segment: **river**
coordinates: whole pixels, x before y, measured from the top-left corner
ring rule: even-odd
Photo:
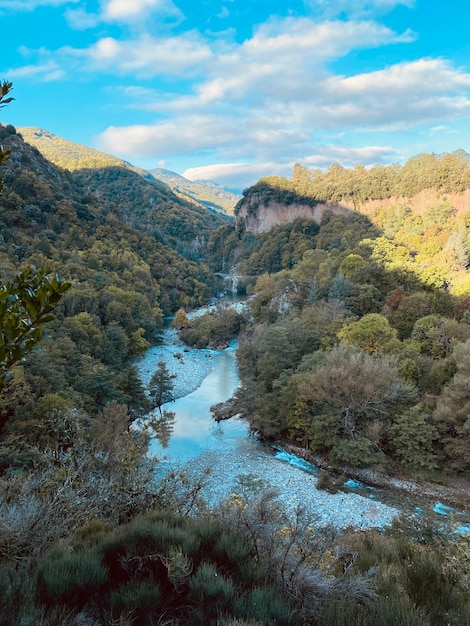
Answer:
[[[176,467],[195,472],[210,468],[210,479],[203,495],[210,505],[215,505],[239,487],[241,480],[275,488],[287,510],[292,510],[301,503],[317,523],[331,523],[340,528],[351,525],[359,528],[382,527],[391,523],[392,519],[402,511],[418,511],[423,508],[433,508],[446,517],[453,512],[437,502],[433,503],[390,490],[372,488],[355,481],[347,481],[348,490],[332,494],[316,489],[318,471],[316,467],[282,450],[274,451],[249,435],[248,426],[244,420],[235,418],[217,423],[212,418],[210,406],[229,399],[240,384],[236,358],[236,342],[232,341],[226,350],[202,350],[186,346],[179,339],[176,331],[168,327],[164,330],[162,343],[149,349],[144,357],[137,365],[142,382],[147,385],[160,360],[164,361],[171,373],[175,374],[174,402],[163,405],[162,410],[174,413],[174,420],[163,425],[162,436],[152,439],[149,454],[159,458],[162,466],[172,469]],[[466,523],[466,518],[462,518],[462,524]]]

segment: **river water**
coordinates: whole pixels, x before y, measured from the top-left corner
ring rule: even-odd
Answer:
[[[174,413],[174,419],[164,425],[161,437],[152,439],[149,454],[159,458],[162,466],[171,469],[183,467],[192,472],[210,469],[210,477],[204,496],[210,505],[216,505],[234,491],[243,479],[275,488],[286,509],[291,511],[300,503],[309,511],[316,522],[331,523],[338,527],[354,526],[362,528],[386,526],[402,511],[419,511],[422,507],[433,508],[447,517],[451,512],[437,503],[430,503],[401,493],[368,487],[356,481],[347,481],[348,491],[332,494],[316,489],[318,470],[312,465],[282,450],[274,451],[249,435],[248,426],[244,420],[235,418],[217,423],[213,420],[210,407],[231,397],[240,384],[236,358],[236,342],[232,342],[226,350],[202,350],[188,347],[181,342],[173,329],[166,328],[161,344],[151,348],[137,365],[142,382],[147,385],[159,362],[164,361],[171,373],[175,374],[174,401],[163,405],[162,410]]]

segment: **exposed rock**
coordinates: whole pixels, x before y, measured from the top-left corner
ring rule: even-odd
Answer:
[[[341,203],[317,202],[312,198],[310,202],[285,202],[273,200],[264,201],[261,192],[252,191],[239,202],[236,208],[236,225],[243,225],[246,231],[257,234],[267,232],[275,226],[287,224],[299,218],[313,220],[320,225],[323,215],[327,212],[346,215],[355,212],[365,215],[373,215],[380,208],[387,209],[394,206],[406,206],[411,208],[415,213],[420,214],[433,205],[449,201],[458,213],[467,210],[470,203],[470,188],[460,193],[449,194],[433,189],[426,189],[412,197],[393,197],[376,200],[369,200],[359,203],[349,198],[342,199]]]
[[[255,194],[251,194],[250,199],[243,203],[239,204],[239,207],[236,220],[237,224],[244,224],[245,230],[256,234],[267,232],[275,226],[290,223],[298,218],[311,219],[320,225],[323,215],[327,212],[331,212],[347,215],[351,210],[342,205],[331,203],[317,203],[313,206],[308,204],[294,203],[288,205],[273,201],[271,201],[266,204],[262,204]]]

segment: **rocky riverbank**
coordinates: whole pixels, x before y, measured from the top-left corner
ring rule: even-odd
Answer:
[[[249,493],[249,483],[257,488],[261,485],[276,490],[280,501],[287,512],[293,512],[300,504],[305,510],[306,514],[310,516],[314,525],[332,525],[339,529],[351,526],[357,528],[381,528],[389,524],[401,511],[376,500],[373,493],[363,496],[353,493],[340,492],[333,494],[316,489],[317,477],[309,474],[276,459],[271,455],[260,452],[258,447],[245,445],[237,451],[223,452],[208,450],[186,464],[186,470],[190,473],[198,473],[206,468],[210,468],[210,474],[202,495],[212,508],[234,493],[240,494],[241,487]]]
[[[433,483],[426,481],[414,480],[408,477],[392,476],[380,471],[366,468],[334,467],[323,457],[301,448],[283,442],[279,445],[286,450],[324,470],[340,473],[374,487],[390,489],[441,501],[450,506],[459,508],[470,507],[470,484],[466,481],[454,479],[451,484],[446,485]]]

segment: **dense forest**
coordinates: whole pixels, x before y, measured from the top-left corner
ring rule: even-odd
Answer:
[[[251,307],[254,323],[242,334],[238,355],[244,385],[238,396],[239,406],[254,428],[268,438],[287,439],[328,458],[337,465],[373,465],[393,472],[400,471],[431,475],[435,471],[466,473],[470,467],[470,440],[467,419],[468,396],[465,391],[470,340],[470,287],[468,276],[470,233],[468,212],[457,212],[448,200],[417,214],[404,203],[387,208],[378,206],[371,217],[351,210],[348,214],[326,214],[321,223],[299,219],[260,235],[224,228],[213,233],[211,240],[213,259],[236,261],[242,282],[253,296]],[[301,202],[306,195],[296,196],[298,166],[291,181],[266,178],[244,194],[261,194],[266,205],[272,197]],[[460,174],[463,161],[467,178],[470,167],[461,153],[445,158],[431,158],[437,178],[428,178],[428,182],[440,180],[438,164],[447,162],[447,182]],[[324,175],[316,175],[325,185],[367,176],[363,170],[340,172],[335,168]],[[393,168],[396,181],[409,169],[408,163],[400,170]],[[312,187],[303,194],[313,193],[316,177],[312,174]],[[417,160],[423,170],[426,159]]]
[[[43,310],[46,335],[33,329],[31,345],[19,342],[11,361],[0,384],[0,626],[156,626],[360,625],[457,626],[470,622],[468,593],[470,541],[442,522],[437,526],[429,515],[401,518],[381,532],[321,528],[300,509],[288,516],[268,486],[247,476],[228,500],[210,511],[199,496],[205,476],[179,471],[155,479],[159,461],[146,455],[152,425],[137,430],[132,423],[150,407],[133,362],[159,337],[164,317],[171,315],[186,341],[197,346],[221,344],[227,337],[239,334],[238,360],[243,384],[236,397],[237,408],[264,439],[289,441],[338,465],[366,465],[388,472],[443,482],[466,476],[470,465],[470,430],[467,421],[470,338],[470,291],[467,278],[470,219],[465,212],[457,213],[448,199],[418,215],[405,205],[378,208],[373,216],[352,211],[344,215],[326,214],[321,224],[301,219],[256,236],[117,164],[71,172],[56,167],[22,139],[12,126],[0,127],[1,225],[0,252],[2,348],[7,340],[12,310],[21,328],[21,302],[26,320]],[[223,306],[193,321],[186,316],[187,310],[206,303],[216,291],[216,273],[237,265],[240,287],[250,298],[250,318]],[[347,183],[335,194],[297,188],[295,179],[326,181],[334,172],[310,174],[296,167],[292,181],[264,178],[257,187],[278,198],[310,197],[311,201],[345,198]],[[459,153],[450,158],[449,181],[465,158]],[[370,174],[356,167],[360,180]]]
[[[161,189],[154,189],[156,209],[147,209],[152,214],[138,231],[120,217],[126,208],[131,188],[140,202],[139,189],[149,190],[150,184],[136,174],[115,168],[94,171],[93,177],[102,177],[103,183],[99,195],[83,173],[76,177],[51,165],[33,148],[24,143],[13,127],[2,127],[0,142],[11,150],[11,157],[2,167],[4,186],[0,202],[1,240],[1,275],[3,281],[11,280],[20,267],[45,266],[73,284],[57,307],[56,320],[48,326],[48,337],[41,344],[41,350],[31,355],[23,367],[15,369],[10,386],[2,392],[0,403],[1,424],[7,424],[2,435],[0,456],[3,467],[11,461],[9,439],[18,437],[15,420],[35,419],[43,413],[43,406],[62,411],[69,406],[85,409],[92,414],[100,413],[109,401],[124,402],[130,410],[138,413],[147,405],[132,360],[158,339],[164,316],[172,314],[182,306],[189,308],[202,304],[213,294],[215,282],[204,260],[204,238],[221,219],[198,207],[191,207]],[[36,443],[36,435],[23,426],[21,438]],[[143,215],[148,207],[136,204]],[[172,219],[179,207],[179,222]]]
[[[421,154],[411,158],[403,165],[396,164],[387,166],[377,165],[368,169],[363,166],[357,166],[351,169],[343,167],[336,163],[325,171],[308,169],[297,163],[290,179],[274,176],[263,178],[260,183],[266,182],[272,193],[279,193],[280,190],[293,192],[292,201],[295,196],[310,198],[315,202],[340,202],[348,199],[357,207],[371,200],[384,200],[390,198],[411,198],[425,190],[436,190],[444,194],[455,194],[470,189],[470,155],[461,149],[454,152],[441,155],[431,154]],[[254,188],[250,188],[244,193],[252,193]]]

